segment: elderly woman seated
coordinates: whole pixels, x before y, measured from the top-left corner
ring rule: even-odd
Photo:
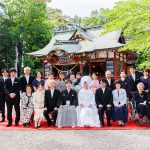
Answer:
[[[140,83],[137,84],[137,87],[138,91],[133,92],[133,96],[132,98],[134,103],[135,101],[135,106],[138,114],[140,114],[143,119],[144,122],[145,120],[149,115],[148,116],[149,111],[147,110],[149,110],[148,103],[149,103],[148,101],[147,94],[144,90],[144,84],[140,82]],[[137,118],[136,121],[137,124],[141,123],[139,122],[139,118]]]

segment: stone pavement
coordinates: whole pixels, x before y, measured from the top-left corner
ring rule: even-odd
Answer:
[[[59,130],[61,131],[56,130],[32,131],[11,131],[5,130],[7,131],[0,131],[0,150],[54,150],[142,150],[150,150],[150,130],[111,130],[89,131],[75,130],[67,131]]]

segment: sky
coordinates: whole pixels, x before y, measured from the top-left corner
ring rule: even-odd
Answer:
[[[120,1],[118,0],[52,0],[52,2],[47,5],[53,8],[57,8],[62,10],[63,14],[68,15],[72,17],[76,15],[81,16],[79,17],[89,16],[90,12],[93,10],[94,10],[102,8],[113,8],[115,2]]]

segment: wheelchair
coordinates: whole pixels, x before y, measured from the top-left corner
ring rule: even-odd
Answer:
[[[136,125],[140,126],[138,125],[150,124],[150,105],[150,101],[149,99],[147,104],[146,104],[148,112],[148,113],[145,114],[149,114],[149,115],[147,115],[143,116],[142,114],[138,113],[137,109],[136,108],[136,103],[132,98],[132,100],[128,102],[128,106],[131,111],[131,113],[129,115],[129,119],[131,120],[135,120]]]

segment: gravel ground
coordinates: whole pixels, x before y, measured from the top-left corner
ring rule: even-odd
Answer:
[[[52,131],[48,130],[50,131],[0,131],[0,150],[54,150],[106,150],[126,150],[130,149],[135,150],[150,150],[150,130],[109,130],[103,131],[105,130],[97,131],[73,131],[75,130],[67,131]]]

